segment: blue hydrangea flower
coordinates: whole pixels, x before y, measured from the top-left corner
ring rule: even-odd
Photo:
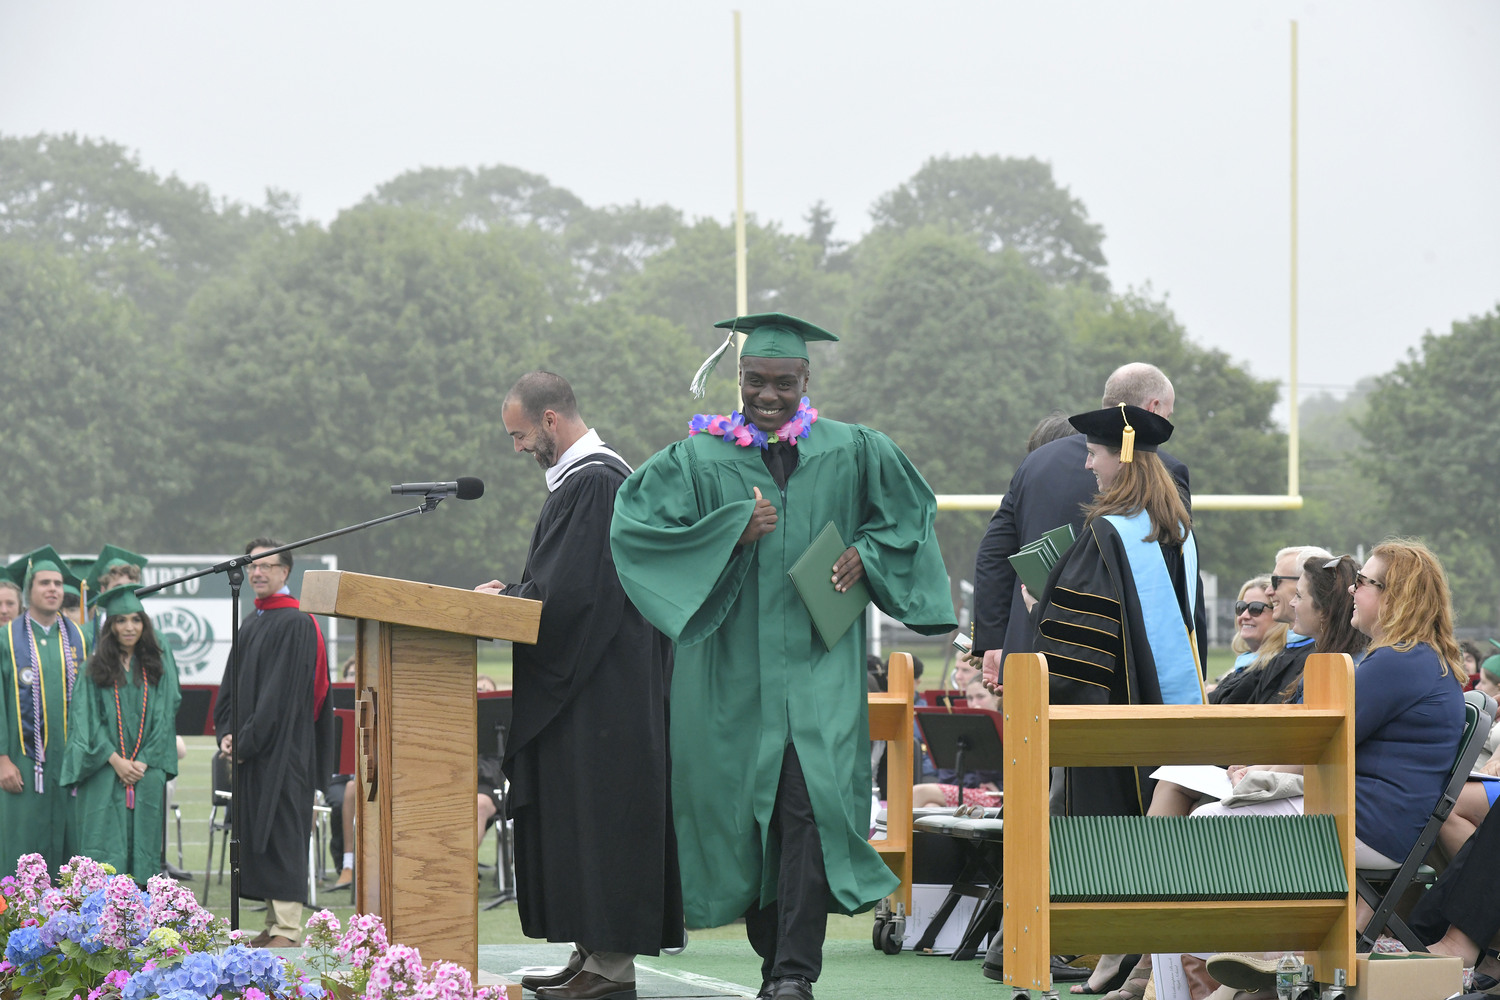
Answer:
[[[254,954],[241,944],[233,944],[222,953],[222,969],[220,975],[221,984],[241,990],[255,981],[255,973],[250,956]]]
[[[185,958],[180,967],[182,978],[181,987],[195,992],[201,997],[211,997],[218,991],[220,980],[221,966],[217,956],[209,953],[199,952],[190,954]]]
[[[5,958],[13,964],[21,974],[28,975],[39,971],[38,962],[53,950],[43,942],[40,927],[20,927],[11,932],[5,950]]]
[[[145,970],[134,973],[121,989],[122,1000],[145,1000],[158,992],[158,981],[161,977],[162,970]]]

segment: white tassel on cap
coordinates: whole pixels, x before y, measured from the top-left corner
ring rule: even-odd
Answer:
[[[707,379],[709,375],[734,341],[736,331],[732,328],[722,345],[704,361],[691,381],[690,388],[693,395],[700,398],[705,395]]]

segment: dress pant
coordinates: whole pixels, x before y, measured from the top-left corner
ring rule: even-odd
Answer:
[[[1423,944],[1430,944],[1442,938],[1450,925],[1458,928],[1483,949],[1487,948],[1500,930],[1500,883],[1495,874],[1494,859],[1500,855],[1500,809],[1493,809],[1431,888],[1420,896],[1412,911],[1409,925]]]
[[[298,901],[266,900],[266,929],[271,935],[285,937],[295,941],[300,939],[303,904]]]
[[[634,953],[623,953],[599,951],[588,948],[581,942],[575,944],[575,953],[567,966],[591,972],[615,983],[635,983]]]
[[[746,914],[747,937],[762,960],[762,979],[768,981],[796,975],[815,982],[821,971],[822,948],[826,932],[829,891],[819,834],[808,790],[795,747],[789,743],[785,748],[776,799],[771,819],[770,841],[780,843],[780,861],[776,900],[766,907],[752,905]]]

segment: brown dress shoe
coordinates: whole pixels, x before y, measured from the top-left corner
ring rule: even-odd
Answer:
[[[268,941],[270,941],[272,936],[267,929],[249,940],[246,945],[251,948],[261,948],[266,947]]]
[[[278,935],[270,937],[263,947],[274,949],[283,948],[294,948],[298,947],[298,942],[290,938]]]
[[[561,986],[568,982],[577,974],[577,970],[565,966],[553,973],[546,975],[526,975],[521,978],[520,983],[524,989],[535,991],[540,989]]]
[[[638,1000],[635,983],[621,983],[610,980],[586,970],[581,970],[563,985],[537,989],[536,996],[541,1000]]]

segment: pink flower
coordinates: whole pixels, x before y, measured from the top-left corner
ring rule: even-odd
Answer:
[[[255,986],[247,986],[243,993],[244,1000],[266,1000],[266,994]]]

